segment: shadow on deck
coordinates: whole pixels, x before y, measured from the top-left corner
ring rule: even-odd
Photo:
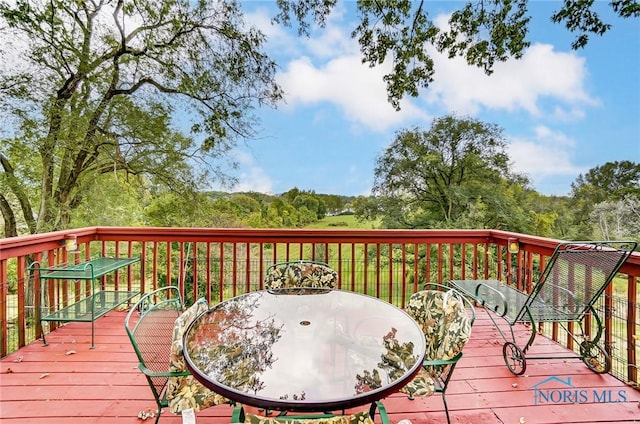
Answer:
[[[144,421],[137,418],[138,412],[156,406],[144,376],[137,370],[137,360],[124,329],[124,311],[113,311],[96,322],[96,349],[90,349],[91,338],[90,325],[86,323],[68,323],[46,337],[50,345],[45,347],[38,341],[2,359],[0,371],[0,421],[4,424],[20,423],[49,424],[100,424],[107,423],[132,424],[153,423],[153,419]],[[452,423],[500,423],[509,424],[640,422],[640,392],[609,375],[599,375],[592,372],[579,360],[528,360],[527,375],[516,377],[509,372],[502,359],[502,343],[499,335],[484,312],[478,309],[478,319],[473,328],[473,333],[451,383],[447,396]],[[404,395],[396,394],[384,399],[392,423],[408,417],[414,424],[446,422],[442,401],[439,395],[424,399],[409,400]],[[230,422],[232,407],[221,405],[197,413],[197,423],[221,424]],[[537,337],[532,352],[557,352],[564,349],[543,337]],[[180,424],[182,419],[166,410],[160,420],[160,424]],[[519,336],[528,337],[525,327],[518,326]]]

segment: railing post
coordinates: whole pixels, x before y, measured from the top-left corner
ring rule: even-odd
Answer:
[[[1,338],[0,349],[0,357],[5,357],[8,353],[8,323],[7,314],[8,288],[8,284],[7,260],[1,257],[0,262],[0,334]]]
[[[604,307],[605,311],[604,326],[604,347],[606,351],[610,356],[612,355],[613,337],[613,285],[609,284],[606,289],[604,295]]]
[[[639,282],[637,276],[628,276],[627,280],[628,284],[627,307],[627,323],[626,330],[627,344],[626,348],[627,356],[627,367],[628,381],[638,383],[638,359],[636,352],[636,345],[639,343],[640,335],[636,333],[636,324],[640,318],[637,314],[637,303],[631,300],[634,299],[638,299],[638,294],[637,287]]]

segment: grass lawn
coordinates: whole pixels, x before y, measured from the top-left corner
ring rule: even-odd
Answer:
[[[380,222],[376,221],[360,221],[356,219],[355,215],[341,215],[337,216],[328,216],[320,220],[305,227],[305,228],[320,229],[329,229],[333,228],[348,229],[371,229],[378,228]]]

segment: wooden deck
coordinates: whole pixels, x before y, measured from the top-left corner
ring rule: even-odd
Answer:
[[[0,419],[2,423],[66,424],[143,423],[137,416],[139,411],[156,407],[144,377],[137,369],[137,361],[125,332],[123,324],[125,312],[114,311],[96,321],[96,349],[90,349],[90,325],[86,323],[69,323],[46,337],[50,345],[45,347],[38,341],[2,359],[0,373]],[[502,423],[506,424],[565,423],[640,422],[640,392],[608,375],[593,374],[580,360],[529,360],[526,376],[514,377],[503,363],[500,337],[484,312],[479,311],[472,338],[465,348],[465,355],[459,364],[447,396],[452,423]],[[439,395],[412,401],[398,393],[384,400],[393,423],[408,417],[414,424],[446,422],[442,401]],[[223,405],[198,412],[197,423],[221,424],[230,422],[231,407]],[[558,351],[562,348],[542,337],[537,337],[533,351]],[[160,420],[162,424],[180,424],[181,418],[166,411]],[[554,401],[543,400],[536,405],[536,387]],[[524,338],[526,328],[517,328]]]

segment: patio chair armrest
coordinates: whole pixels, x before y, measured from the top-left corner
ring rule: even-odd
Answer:
[[[384,404],[380,401],[376,401],[375,403],[377,407],[378,413],[380,417],[382,424],[390,424],[390,422],[386,408]],[[372,419],[374,418],[373,416]]]
[[[187,376],[192,375],[187,371],[178,372],[162,371],[152,371],[142,364],[139,364],[138,367],[146,376],[151,377],[176,377]]]
[[[485,308],[487,308],[487,300],[486,296],[487,292],[480,292],[481,288],[485,288],[494,293],[502,302],[491,302],[488,309],[490,309],[499,316],[503,317],[507,314],[508,310],[507,302],[504,294],[500,291],[490,286],[480,282],[476,287],[474,298]]]
[[[423,366],[424,367],[429,366],[448,365],[452,364],[456,364],[463,355],[463,352],[458,352],[453,358],[447,359],[446,359],[424,360],[422,364]]]
[[[233,407],[233,410],[231,418],[231,424],[242,423],[244,423],[245,419],[245,415],[243,407],[240,405]]]

